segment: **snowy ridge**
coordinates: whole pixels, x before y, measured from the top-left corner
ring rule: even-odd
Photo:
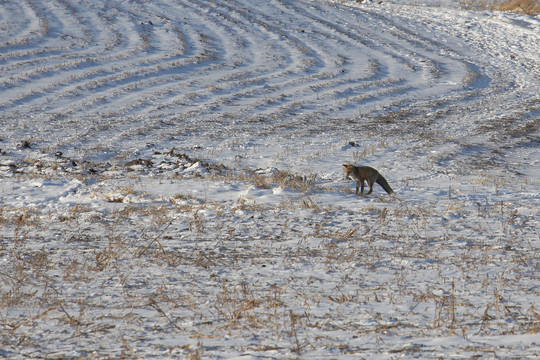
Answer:
[[[0,5],[0,280],[1,358],[81,357],[264,358],[438,358],[505,357],[532,358],[540,356],[539,332],[540,166],[540,19],[520,14],[466,11],[452,2],[405,5],[399,2],[303,1],[140,1],[28,0]],[[371,165],[381,171],[398,196],[390,198],[377,183],[371,196],[357,196],[341,170],[344,163]]]

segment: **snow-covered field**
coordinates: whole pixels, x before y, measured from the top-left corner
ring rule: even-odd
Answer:
[[[258,1],[138,0],[30,0],[1,2],[0,11],[0,357],[11,358],[354,358],[540,358],[540,19],[522,14],[465,10],[452,1],[360,3],[341,1],[273,0]],[[353,182],[343,176],[342,163],[367,164],[381,171],[398,197],[389,197],[378,184],[370,196],[356,196]]]

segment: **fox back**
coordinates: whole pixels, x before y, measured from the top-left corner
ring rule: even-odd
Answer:
[[[372,167],[366,166],[343,165],[346,177],[352,180],[361,181],[367,181],[369,182],[371,178],[373,184],[379,175],[378,171]]]

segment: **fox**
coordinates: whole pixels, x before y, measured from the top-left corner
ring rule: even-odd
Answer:
[[[367,195],[371,194],[373,190],[373,186],[376,181],[390,196],[395,196],[394,192],[384,177],[375,169],[371,167],[367,166],[357,166],[344,164],[343,166],[346,178],[356,181],[356,194],[358,194],[359,189],[361,186],[361,191],[360,195],[364,195],[364,182],[367,181],[369,188]]]

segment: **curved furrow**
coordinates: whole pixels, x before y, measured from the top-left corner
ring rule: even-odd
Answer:
[[[94,77],[96,68],[101,66],[96,64],[103,59],[102,55],[107,47],[114,48],[104,40],[103,32],[107,33],[106,28],[93,12],[89,12],[83,17],[79,16],[77,10],[68,6],[59,7],[57,3],[39,3],[39,12],[47,24],[47,38],[40,44],[28,49],[22,59],[20,54],[17,58],[11,60],[10,66],[5,74],[8,79],[8,87],[13,91],[4,91],[3,100],[18,106],[28,102],[33,106],[39,106],[43,103],[54,104],[50,99],[40,100],[48,94],[52,94],[51,99],[60,95],[63,87],[69,84],[72,80],[87,76]],[[5,79],[2,84],[6,85]]]
[[[161,101],[155,106],[161,110],[169,106],[174,112],[178,106],[187,107],[184,111],[204,115],[201,104],[207,105],[205,109],[225,108],[223,112],[232,116],[250,116],[245,114],[261,112],[272,118],[305,108],[311,108],[317,111],[317,103],[336,100],[347,105],[359,99],[376,99],[380,80],[371,85],[352,85],[358,78],[358,62],[352,61],[350,68],[355,68],[355,74],[352,79],[337,69],[345,63],[343,54],[332,62],[328,53],[344,45],[344,40],[337,42],[338,46],[321,50],[328,39],[321,30],[314,31],[306,25],[308,38],[304,30],[288,29],[285,24],[272,24],[272,19],[264,13],[260,14],[251,9],[250,16],[245,11],[242,18],[227,23],[229,27],[242,28],[238,24],[247,24],[240,37],[251,40],[250,46],[267,41],[269,53],[257,56],[249,70],[240,75],[240,81],[233,81],[230,93],[223,90],[230,84],[222,82],[223,70],[221,63],[230,61],[230,56],[218,45],[226,41],[222,38],[212,41],[212,34],[227,34],[231,32],[223,29],[223,24],[211,20],[202,14],[202,3],[198,18],[192,12],[189,18],[198,20],[186,24],[186,28],[193,23],[200,27],[199,39],[193,41],[192,48],[204,43],[209,46],[195,51],[200,54],[222,54],[214,69],[206,68],[202,70],[207,81],[212,78],[213,69],[217,72],[215,88],[226,94],[209,97],[209,103],[204,103],[204,91],[190,75],[186,80],[175,78],[167,68],[167,64],[161,63],[157,74],[164,73],[168,80],[161,83],[150,67],[131,63],[125,65],[136,69],[124,72],[118,63],[113,71],[104,70],[103,60],[99,69],[106,75],[97,74],[83,83],[74,75],[72,86],[63,95],[48,88],[52,95],[60,99],[78,97],[82,99],[68,103],[70,113],[84,112],[88,115],[90,108],[113,117],[134,109],[142,109],[149,103]],[[374,66],[372,61],[370,67],[364,67],[363,73],[376,69],[376,74],[367,75],[380,79],[386,79],[380,65]],[[141,96],[137,97],[137,89],[147,89],[152,86],[158,95],[149,96],[147,90],[141,92]],[[111,6],[107,21],[113,23],[111,14],[127,13]],[[302,14],[295,10],[289,13],[297,21],[305,21]],[[356,49],[358,40],[347,40],[349,48]],[[145,20],[132,16],[128,24]],[[53,111],[54,102],[49,106],[41,109]],[[389,84],[400,81],[390,79],[383,81]],[[170,83],[180,88],[175,91],[171,90]],[[371,86],[374,94],[365,94]],[[252,24],[256,24],[257,30],[254,35]],[[383,86],[385,94],[393,93]],[[401,91],[402,87],[395,87],[394,91]],[[91,96],[80,96],[91,91]],[[230,7],[226,13],[235,13]],[[146,35],[146,42],[150,41],[150,35]],[[193,73],[193,68],[183,72]],[[337,109],[333,104],[328,110]],[[149,14],[143,10],[140,14]],[[353,56],[356,60],[362,56]],[[334,38],[340,40],[341,35]],[[181,10],[186,11],[186,5]],[[158,98],[161,93],[164,98]]]
[[[313,87],[334,86],[338,82],[349,83],[349,79],[335,80],[344,77],[336,67],[344,60],[344,56],[338,56],[333,59],[331,55],[320,46],[315,47],[316,41],[308,44],[297,35],[292,36],[291,31],[285,32],[284,24],[274,24],[267,15],[257,13],[257,9],[251,9],[247,11],[243,5],[238,5],[243,11],[237,11],[229,7],[227,13],[242,14],[243,18],[227,20],[250,27],[243,36],[251,44],[265,44],[273,52],[265,58],[253,59],[256,71],[238,72],[232,75],[234,81],[230,82],[230,76],[222,82],[219,78],[215,85],[220,91],[221,95],[213,96],[210,104],[205,104],[211,108],[222,107],[226,103],[235,116],[243,116],[235,108],[242,108],[242,113],[257,110],[258,104],[272,103],[276,98],[280,101],[298,102],[296,95]],[[273,72],[267,74],[260,69],[266,62],[284,64]],[[172,105],[186,105],[185,101],[179,99],[174,101]],[[217,9],[227,8],[228,4],[218,4]],[[296,32],[303,37],[305,32],[302,28]],[[246,99],[257,99],[251,104],[246,104]],[[280,49],[291,50],[284,53],[277,53]],[[240,90],[233,93],[229,90]],[[295,67],[288,66],[291,62]],[[243,89],[236,89],[241,85]],[[208,77],[212,78],[211,72]]]
[[[262,122],[268,123],[258,131],[266,131],[273,126],[303,126],[314,118],[346,119],[349,127],[358,126],[360,116],[371,121],[406,118],[401,127],[414,126],[416,120],[429,123],[448,113],[461,114],[472,109],[479,113],[489,108],[491,98],[513,98],[521,89],[506,80],[505,70],[494,66],[486,71],[494,56],[504,56],[484,42],[472,50],[470,44],[476,42],[457,26],[453,35],[439,35],[451,27],[442,13],[422,8],[413,17],[409,7],[331,4],[327,2],[278,0],[264,2],[216,0],[210,3],[198,0],[182,1],[82,3],[74,0],[49,1],[25,2],[21,8],[6,6],[0,10],[1,18],[18,17],[20,21],[0,30],[7,40],[0,44],[2,68],[0,75],[0,120],[6,128],[26,128],[29,136],[53,135],[64,143],[110,141],[139,133],[165,140],[172,127],[176,133],[212,133],[216,123],[226,130],[249,129]],[[71,133],[72,138],[61,135],[55,129],[32,124],[54,119],[59,127],[79,127],[73,118],[86,119],[91,125]],[[518,42],[514,55],[522,67],[533,67],[538,64],[533,54],[520,55]],[[518,105],[509,102],[502,111],[517,113]],[[524,40],[536,42],[534,34],[524,31]],[[528,101],[528,113],[535,114],[534,101]],[[485,61],[477,56],[486,50]],[[463,109],[455,108],[458,101]],[[539,76],[532,70],[527,74]],[[448,122],[445,126],[459,126]]]
[[[370,128],[380,132],[382,122],[394,124],[394,135],[407,134],[420,140],[413,151],[418,153],[429,152],[438,146],[450,144],[463,152],[463,160],[453,165],[451,171],[460,171],[465,163],[474,168],[505,162],[500,150],[527,147],[537,147],[538,118],[540,114],[538,107],[540,100],[537,90],[540,85],[540,60],[537,56],[536,66],[527,66],[534,57],[529,53],[539,35],[529,33],[527,21],[521,39],[504,38],[511,34],[516,34],[516,28],[506,31],[500,31],[501,21],[497,15],[487,18],[473,30],[466,24],[476,23],[475,13],[463,12],[463,20],[457,23],[451,22],[444,16],[432,16],[432,11],[420,8],[415,13],[415,22],[403,32],[410,39],[413,33],[429,35],[435,38],[440,36],[445,40],[438,51],[434,48],[433,53],[460,60],[468,67],[462,81],[463,88],[443,93],[439,98],[419,98],[412,102],[397,106],[384,112],[371,113]],[[397,7],[392,13],[378,14],[387,23],[405,24],[410,17],[410,12]],[[501,50],[515,47],[525,51],[504,53],[507,59],[501,60]],[[481,149],[476,152],[469,149]],[[495,36],[497,41],[490,41]],[[479,158],[488,159],[482,162]]]
[[[326,27],[332,28],[341,33],[343,37],[355,39],[359,44],[365,44],[365,49],[385,71],[380,72],[381,76],[388,79],[405,78],[409,90],[394,98],[394,102],[399,103],[405,99],[417,101],[413,99],[436,97],[442,94],[432,91],[434,87],[442,89],[445,93],[462,90],[462,75],[466,65],[462,60],[448,57],[440,53],[445,51],[445,47],[433,40],[424,38],[417,34],[412,34],[404,28],[398,28],[393,22],[388,22],[379,12],[375,14],[372,10],[362,8],[356,15],[360,24],[349,30],[342,26],[337,28],[336,24],[345,23],[349,16],[343,19],[339,18],[330,20],[321,18],[320,15],[308,15],[314,20]],[[373,26],[373,18],[376,18],[377,27]],[[367,28],[362,25],[365,23],[370,24]],[[441,88],[441,84],[448,85]],[[351,12],[357,12],[353,8]],[[321,14],[320,10],[315,14]],[[338,17],[341,12],[337,12]]]
[[[76,99],[73,103],[64,100],[84,98],[84,92],[92,92],[97,99],[119,91],[109,91],[116,86],[125,88],[128,83],[136,82],[150,74],[146,69],[157,65],[161,68],[166,68],[162,61],[170,55],[147,56],[148,50],[151,46],[147,44],[148,39],[144,24],[139,26],[133,18],[128,21],[123,20],[126,12],[115,8],[104,6],[91,13],[85,8],[69,7],[73,15],[83,12],[87,15],[85,22],[90,22],[90,38],[86,47],[74,49],[58,56],[39,60],[39,66],[31,66],[28,72],[19,73],[15,78],[10,78],[12,84],[14,79],[18,81],[10,86],[16,88],[17,95],[11,98],[6,91],[4,101],[19,105],[26,103],[31,106],[40,106],[43,111],[52,110],[60,105],[59,99],[63,101],[73,110],[78,107]],[[61,22],[51,21],[57,28],[52,33],[62,33]],[[52,20],[58,20],[54,7],[47,13]],[[30,91],[21,91],[23,82],[29,83]],[[108,92],[103,95],[98,94],[102,87],[107,88]],[[86,100],[81,101],[86,105],[81,108],[83,109],[90,103]],[[141,59],[137,58],[139,54],[145,54]],[[69,38],[65,33],[62,38]],[[168,47],[172,52],[175,47]],[[141,73],[145,74],[137,77]]]
[[[51,93],[49,99],[56,99],[41,106],[40,110],[50,110],[50,116],[56,116],[55,111],[59,104],[58,99],[66,98],[63,115],[81,113],[85,118],[95,113],[108,113],[109,118],[103,122],[110,123],[111,114],[120,113],[136,106],[142,107],[141,98],[145,100],[154,96],[148,89],[155,88],[156,84],[163,87],[167,84],[177,84],[187,73],[191,73],[198,67],[203,68],[198,72],[203,74],[205,67],[216,66],[216,61],[211,58],[215,56],[215,47],[219,46],[218,42],[212,40],[210,35],[191,30],[181,29],[176,25],[170,29],[159,28],[159,36],[153,36],[149,30],[145,42],[159,41],[158,45],[163,46],[154,51],[149,43],[149,51],[136,53],[130,46],[132,54],[126,57],[125,52],[121,53],[115,47],[111,47],[120,55],[110,56],[106,61],[103,56],[96,61],[98,71],[104,74],[96,77],[82,76],[73,76],[73,72],[68,69],[67,74],[71,74],[72,84],[63,93],[49,89]],[[139,31],[143,32],[154,27],[149,24],[139,23],[139,19],[132,17],[130,21],[125,23],[135,27],[140,26]],[[195,38],[190,54],[186,57],[185,51],[186,43]],[[164,41],[164,35],[170,31],[172,35],[167,40],[176,39],[173,41]],[[97,128],[91,126],[80,131],[88,133]],[[180,46],[169,47],[175,41],[180,41]],[[109,12],[109,23],[116,26]],[[167,20],[166,15],[158,14],[163,21]],[[158,88],[154,91],[167,93],[168,89],[162,90]],[[111,14],[120,13],[121,9],[115,9]],[[196,86],[196,82],[191,78],[186,81],[192,83]],[[137,91],[141,93],[140,97],[136,96]],[[108,124],[109,129],[115,125]],[[147,16],[148,12],[140,11]],[[139,58],[135,55],[145,55]]]
[[[363,117],[372,118],[373,130],[401,119],[395,129],[400,134],[406,133],[413,134],[424,129],[432,121],[444,119],[442,128],[450,126],[451,122],[447,120],[448,114],[464,114],[472,109],[482,111],[497,93],[509,91],[499,84],[495,84],[475,65],[470,63],[467,55],[462,51],[467,47],[458,35],[453,39],[446,34],[444,44],[426,35],[429,31],[418,32],[413,30],[418,23],[429,23],[435,17],[426,17],[423,21],[413,22],[411,28],[396,25],[410,22],[409,18],[396,21],[395,6],[385,11],[375,10],[369,7],[362,7],[362,12],[368,17],[377,17],[378,23],[377,31],[371,33],[369,44],[371,55],[377,47],[373,44],[377,42],[384,45],[384,52],[398,63],[406,60],[412,70],[405,76],[408,86],[395,92],[388,92],[389,102],[382,108],[375,106],[362,109]],[[455,127],[449,132],[462,135],[469,133],[457,115]],[[385,94],[381,94],[375,99],[376,103],[385,98]],[[462,105],[470,103],[469,107]],[[362,104],[361,100],[356,104]]]
[[[4,2],[0,8],[0,45],[2,57],[6,56],[8,51],[14,51],[23,49],[28,46],[32,46],[37,42],[41,41],[43,35],[46,31],[46,23],[29,0],[19,2]]]
[[[121,112],[150,106],[154,102],[155,95],[149,96],[149,88],[153,89],[155,94],[167,94],[171,92],[173,86],[186,89],[185,85],[191,83],[197,88],[196,82],[191,77],[183,85],[182,80],[188,74],[197,73],[204,73],[212,67],[220,67],[222,48],[221,41],[210,32],[204,29],[191,29],[188,25],[180,24],[173,27],[165,27],[166,23],[177,22],[174,18],[175,13],[150,13],[145,9],[139,12],[142,16],[136,17],[133,13],[117,7],[112,13],[128,14],[130,18],[129,24],[135,27],[146,48],[139,60],[135,55],[131,60],[115,65],[115,71],[92,84],[90,89],[94,95],[90,102],[86,99],[72,104],[71,108],[72,112],[83,111],[87,114],[90,110],[113,115],[117,112]],[[181,13],[188,9],[183,5],[176,13]],[[171,42],[180,41],[177,45],[171,48]],[[156,16],[161,23],[157,23],[156,19],[147,20]],[[194,14],[189,14],[191,19],[196,18]],[[205,21],[200,21],[204,28]],[[187,57],[185,51],[190,52]]]
[[[366,48],[365,44],[371,44],[375,41],[348,34],[334,25],[330,26],[328,21],[318,29],[313,26],[313,21],[323,23],[320,19],[305,17],[306,10],[294,9],[288,11],[295,20],[304,23],[309,19],[309,25],[288,27],[283,24],[279,24],[280,30],[275,32],[283,39],[292,43],[300,49],[308,49],[303,43],[309,43],[310,50],[303,50],[304,62],[325,64],[327,70],[321,73],[328,79],[317,78],[317,72],[312,69],[310,76],[312,82],[305,79],[309,77],[296,72],[297,77],[289,73],[270,81],[264,78],[250,78],[251,82],[258,85],[258,90],[250,88],[236,94],[234,98],[226,100],[229,105],[240,107],[240,110],[234,110],[233,115],[242,117],[246,114],[268,109],[270,118],[275,118],[283,108],[291,108],[286,104],[293,104],[297,107],[315,107],[323,100],[338,102],[338,106],[331,106],[330,110],[339,110],[339,103],[350,104],[358,103],[360,99],[371,99],[390,97],[396,94],[400,94],[404,97],[408,95],[407,88],[417,92],[419,85],[414,87],[409,84],[403,84],[402,79],[390,75],[400,73],[403,68],[410,72],[413,68],[403,57],[397,58],[391,55],[387,49],[388,41],[376,47]],[[330,65],[328,44],[325,49],[313,47],[319,42],[327,44],[332,37],[327,33],[340,33],[338,43],[341,48],[346,44],[355,50],[362,49],[372,51],[380,51],[381,55],[370,63],[370,67],[378,69],[374,75],[373,94],[366,93],[366,81],[370,82],[358,74],[359,63],[354,61],[348,66],[342,67],[340,72],[337,62],[344,63],[345,56],[341,55],[341,59]],[[253,9],[250,16],[243,19],[245,23],[267,24],[256,18]],[[378,85],[382,83],[402,83],[390,90],[384,85],[379,95]],[[432,60],[428,65],[423,65],[424,72],[431,74],[435,72]],[[354,77],[345,77],[341,75],[352,68]],[[245,98],[252,99],[257,99],[250,104],[246,104]],[[211,108],[217,108],[220,104],[208,104]],[[184,101],[173,103],[177,105],[187,105]],[[203,115],[202,111],[196,112],[197,116]],[[272,109],[276,109],[277,113],[272,114]],[[268,25],[262,25],[266,28],[272,28]],[[348,98],[343,94],[352,94]],[[319,89],[315,93],[312,89]]]
[[[191,104],[198,109],[202,105],[210,107],[215,107],[225,103],[231,104],[237,100],[246,96],[252,97],[254,89],[265,83],[271,78],[276,78],[293,71],[291,64],[296,67],[296,61],[290,59],[291,54],[295,51],[293,47],[271,39],[278,37],[275,33],[267,30],[268,26],[260,23],[252,27],[251,22],[228,15],[231,11],[223,12],[212,9],[206,9],[207,4],[197,4],[189,6],[195,11],[190,16],[198,21],[191,22],[205,35],[203,41],[208,43],[209,39],[213,39],[214,52],[218,58],[216,63],[203,69],[182,69],[184,73],[193,75],[193,70],[198,70],[195,75],[203,73],[208,86],[202,87],[192,80],[180,81],[175,84],[177,88],[172,90],[165,96],[159,99],[160,103],[148,108],[148,112],[170,108],[173,112],[179,106],[187,106]],[[257,43],[265,43],[267,48],[261,52],[252,52]],[[203,102],[208,98],[211,104]]]
[[[331,29],[319,27],[306,16],[307,9],[301,10],[287,6],[279,2],[276,7],[293,19],[290,26],[283,26],[282,36],[286,38],[292,37],[294,42],[301,47],[309,48],[313,50],[307,55],[303,61],[324,64],[316,69],[298,74],[297,78],[288,77],[281,83],[277,83],[275,88],[280,88],[291,89],[295,91],[296,96],[291,98],[291,102],[298,103],[305,103],[309,106],[315,106],[323,100],[330,101],[340,98],[335,95],[353,91],[357,84],[364,90],[371,77],[375,79],[380,78],[380,67],[371,62],[361,50],[361,45],[355,40],[344,38]],[[312,6],[311,2],[306,8]]]

